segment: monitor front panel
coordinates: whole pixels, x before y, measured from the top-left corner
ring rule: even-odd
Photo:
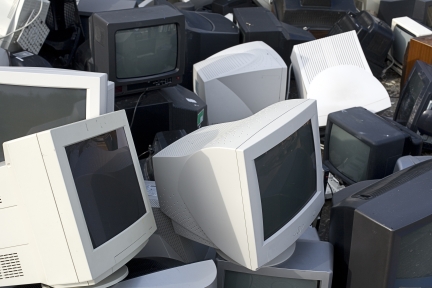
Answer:
[[[87,89],[50,88],[0,84],[0,162],[4,161],[3,143],[10,140],[57,127],[86,119],[86,105]]]
[[[226,270],[225,273],[224,288],[249,288],[270,287],[274,288],[279,287],[313,288],[319,287],[319,282],[321,281],[313,280],[298,279],[288,278],[276,277],[261,275],[256,275]]]
[[[335,124],[332,124],[329,142],[329,161],[338,171],[340,173],[354,182],[362,181],[367,179],[370,151],[370,147]]]
[[[400,103],[396,112],[396,121],[404,125],[408,123],[415,104],[425,86],[421,78],[419,72],[415,67],[409,80],[405,85],[406,85],[403,91],[403,93],[399,99]]]
[[[81,205],[94,250],[119,234],[130,226],[145,214],[146,210],[131,155],[124,128],[120,128],[115,130],[65,147],[66,152]]]
[[[117,79],[122,79],[144,77],[155,75],[175,70],[177,67],[178,47],[178,31],[176,24],[166,24],[152,27],[145,27],[126,30],[120,30],[115,33],[116,73]]]
[[[397,258],[397,270],[396,274],[395,287],[430,287],[432,282],[432,223],[427,223],[427,224],[408,234],[401,237],[398,247]]]
[[[316,181],[316,161],[313,134],[311,121],[307,121],[301,128],[274,147],[254,160],[257,173],[262,206],[262,211],[264,231],[264,241],[273,235],[289,222],[310,200],[315,193],[317,188]]]

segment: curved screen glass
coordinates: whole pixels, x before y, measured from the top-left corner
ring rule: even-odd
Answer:
[[[270,237],[285,225],[306,205],[315,193],[317,188],[316,163],[313,134],[311,122],[309,121],[301,127],[301,128],[277,145],[254,160],[258,178],[261,199],[264,233],[264,241]]]
[[[421,91],[423,90],[424,84],[418,72],[415,70],[411,77],[407,83],[405,88],[404,93],[400,98],[399,101],[401,101],[399,109],[397,113],[396,121],[406,125],[408,121],[413,110],[415,104],[419,96]]]
[[[121,79],[130,78],[142,77],[154,75],[170,71],[176,69],[177,59],[177,24],[167,24],[158,26],[130,29],[117,31],[115,35],[116,55],[116,70],[117,78]]]
[[[145,206],[124,129],[120,129],[65,147],[70,166],[90,237],[94,248],[98,247],[111,239],[126,229],[143,216],[146,212]]]
[[[4,161],[3,143],[20,137],[65,125],[86,119],[86,97],[87,93],[86,89],[76,89],[37,87],[0,84],[0,162]]]

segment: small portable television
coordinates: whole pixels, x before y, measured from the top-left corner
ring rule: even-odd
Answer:
[[[389,26],[384,22],[366,11],[362,11],[359,13],[349,13],[340,19],[329,32],[329,36],[335,35],[353,30],[357,33],[358,38],[364,54],[368,62],[370,68],[375,77],[381,78],[384,69],[388,66],[386,63],[387,56],[392,46],[394,38],[393,34]]]
[[[401,93],[394,115],[394,120],[407,127],[414,132],[418,132],[417,123],[419,118],[424,111],[432,109],[432,66],[421,61],[416,61],[409,77]]]
[[[406,50],[411,39],[415,37],[430,35],[432,34],[432,30],[429,29],[408,17],[401,17],[392,19],[391,29],[392,29],[394,36],[394,41],[392,49],[392,55],[396,63],[401,69],[404,62],[404,58]]]
[[[375,287],[391,288],[396,287],[430,287],[432,282],[432,262],[430,258],[432,251],[432,210],[430,205],[432,198],[430,191],[432,184],[432,159],[415,165],[391,175],[381,180],[372,180],[360,182],[334,194],[330,220],[329,241],[334,245],[334,268],[333,287],[350,287],[354,288]]]
[[[300,98],[307,98],[308,89],[315,77],[321,72],[331,67],[345,65],[356,66],[368,72],[372,75],[372,72],[369,66],[355,30],[347,32],[300,44],[294,46],[291,55],[291,60],[293,65],[293,69]]]
[[[27,67],[0,67],[0,164],[4,159],[2,143],[27,135],[90,118],[114,111],[114,85],[107,80],[107,74],[58,69]]]
[[[323,162],[334,176],[347,186],[360,181],[375,179],[379,179],[392,174],[397,159],[406,155],[420,155],[422,146],[422,140],[420,136],[401,125],[389,119],[387,120],[361,107],[355,107],[353,108],[340,111],[329,114],[325,135]]]
[[[118,111],[12,140],[3,144],[5,152],[5,165],[0,166],[0,176],[2,187],[0,194],[0,228],[4,237],[0,238],[0,261],[1,269],[0,286],[8,286],[37,283],[54,287],[91,287],[95,285],[106,287],[116,284],[127,276],[129,270],[124,265],[142,249],[156,229],[155,222],[127,121],[124,111]]]
[[[432,27],[432,0],[415,0],[414,10],[412,16],[413,19],[429,27]]]
[[[184,70],[185,40],[185,22],[184,15],[176,9],[167,5],[160,5],[138,9],[131,9],[94,13],[89,19],[89,40],[93,64],[92,71],[108,74],[108,79],[116,84],[116,96],[118,96],[171,86],[181,83]]]
[[[358,12],[354,3],[354,1],[336,0],[323,0],[319,1],[313,0],[275,0],[273,3],[274,12],[279,20],[286,23],[303,29],[304,28],[309,30],[317,37],[318,33],[321,37],[325,37],[328,32],[338,20],[339,20],[349,12],[355,13]]]
[[[241,35],[241,43],[244,43],[256,41],[262,41],[268,45],[278,53],[284,60],[288,68],[291,63],[290,56],[294,45],[314,40],[316,39],[310,32],[279,21],[272,12],[262,7],[251,7],[249,8],[237,8],[233,10],[234,18],[234,23],[238,25]]]
[[[413,13],[416,0],[380,0],[380,4],[378,14],[378,18],[382,20],[390,26],[392,22],[392,19],[406,16],[411,17]]]
[[[153,164],[160,206],[163,213],[171,219],[177,234],[216,249],[223,258],[251,270],[256,270],[263,266],[271,266],[286,261],[295,251],[295,243],[317,216],[324,202],[323,180],[316,102],[312,100],[297,99],[276,103],[245,119],[237,121],[204,127],[183,137],[153,156]]]
[[[207,105],[208,121],[209,125],[239,120],[248,117],[274,103],[285,100],[286,96],[287,82],[287,67],[283,59],[273,49],[263,42],[257,41],[238,45],[224,50],[194,65],[194,91]]]

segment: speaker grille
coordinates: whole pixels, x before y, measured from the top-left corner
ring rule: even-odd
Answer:
[[[0,265],[1,269],[0,274],[0,279],[2,279],[2,273],[4,279],[19,277],[20,277],[24,276],[19,259],[18,254],[16,253],[11,253],[13,254],[8,254],[0,255]]]

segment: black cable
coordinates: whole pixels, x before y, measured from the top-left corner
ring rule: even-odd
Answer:
[[[143,93],[142,92],[138,99],[134,109],[132,119],[130,124],[130,128],[131,130],[134,122],[136,111],[137,108],[141,100],[142,96],[143,96],[147,93],[146,92],[145,90]]]

